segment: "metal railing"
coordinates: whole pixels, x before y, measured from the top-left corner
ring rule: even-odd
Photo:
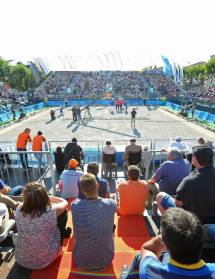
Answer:
[[[10,186],[21,185],[25,185],[30,182],[35,181],[42,183],[48,191],[52,188],[55,189],[55,178],[52,153],[49,151],[32,152],[26,151],[0,151],[0,177],[4,182]]]

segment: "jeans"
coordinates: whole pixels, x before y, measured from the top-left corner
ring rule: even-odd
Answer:
[[[35,153],[34,155],[38,162],[38,167],[40,170],[41,166],[43,166],[44,165],[42,161],[42,154],[38,153]]]
[[[21,164],[24,169],[28,168],[28,162],[27,153],[25,154],[19,154],[20,158],[20,160]],[[17,148],[17,151],[27,151],[25,147],[24,149],[22,148]]]
[[[14,186],[8,194],[10,196],[19,196],[22,192],[24,188],[23,186],[15,186],[15,188]]]

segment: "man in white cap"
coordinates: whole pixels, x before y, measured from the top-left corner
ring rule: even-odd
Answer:
[[[188,150],[188,146],[183,142],[181,137],[179,136],[178,135],[175,139],[175,141],[173,141],[169,144],[169,148],[171,148],[175,147],[181,151],[186,151]]]

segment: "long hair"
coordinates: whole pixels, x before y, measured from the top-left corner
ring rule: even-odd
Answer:
[[[21,210],[25,216],[29,215],[32,217],[30,218],[40,217],[43,213],[47,211],[48,208],[51,208],[51,205],[49,197],[47,192],[44,187],[40,184],[35,182],[32,182],[27,184],[23,192],[23,205],[21,209]]]

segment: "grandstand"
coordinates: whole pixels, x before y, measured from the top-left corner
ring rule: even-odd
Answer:
[[[90,108],[93,119],[88,119],[83,123],[76,123],[72,121],[72,107],[68,107],[64,108],[64,116],[60,116],[60,107],[55,107],[56,117],[54,121],[50,121],[50,108],[18,123],[16,123],[0,131],[2,155],[9,154],[12,160],[11,168],[3,172],[1,168],[1,178],[12,186],[19,184],[23,185],[27,182],[33,180],[39,181],[44,185],[51,195],[56,192],[55,185],[59,178],[55,168],[53,153],[58,145],[63,147],[75,136],[85,152],[84,165],[85,170],[89,162],[96,161],[101,165],[101,152],[107,139],[111,139],[112,143],[117,148],[117,177],[110,180],[110,189],[113,194],[116,190],[116,185],[118,181],[124,178],[123,159],[123,155],[125,147],[131,138],[135,138],[141,146],[148,145],[152,156],[152,160],[150,170],[150,176],[166,158],[166,153],[161,150],[169,145],[170,141],[175,139],[178,134],[186,143],[189,151],[196,143],[196,139],[200,137],[206,138],[213,143],[215,139],[214,133],[167,112],[161,107],[155,106],[136,106],[137,110],[136,128],[131,129],[130,120],[130,113],[135,105],[128,105],[128,113],[123,108],[122,112],[116,112],[114,105],[99,106],[93,105]],[[10,278],[77,278],[81,276],[85,278],[95,278],[101,275],[110,278],[118,278],[121,272],[122,266],[130,264],[136,252],[140,249],[142,244],[157,233],[159,217],[154,216],[152,211],[146,210],[143,216],[116,216],[114,221],[116,226],[115,236],[114,240],[115,244],[115,256],[112,265],[104,271],[93,273],[83,272],[77,269],[72,262],[72,253],[74,242],[74,236],[64,240],[63,245],[63,255],[46,269],[31,272],[15,265],[10,272]],[[18,133],[22,132],[27,127],[31,127],[31,135],[35,135],[40,129],[47,139],[48,147],[43,156],[45,164],[43,170],[39,170],[35,157],[31,151],[29,151],[29,162],[33,167],[33,171],[24,173],[20,165],[19,157],[16,151],[15,144]],[[7,265],[3,265],[2,278],[5,278],[6,270]],[[68,225],[72,227],[72,221],[71,216],[69,213]]]

